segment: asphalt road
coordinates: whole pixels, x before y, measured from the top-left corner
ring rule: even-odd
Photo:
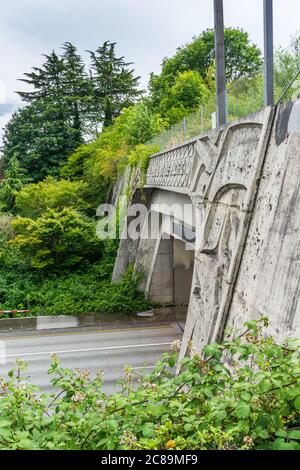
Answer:
[[[98,369],[104,369],[104,389],[107,393],[117,389],[117,383],[126,365],[131,365],[137,370],[144,370],[148,373],[164,352],[168,351],[172,342],[177,339],[181,339],[182,335],[181,329],[175,324],[147,327],[130,327],[119,329],[106,330],[72,331],[33,335],[16,333],[12,335],[0,335],[0,341],[3,341],[1,356],[3,352],[3,345],[5,350],[6,364],[0,364],[0,376],[5,377],[18,358],[24,360],[28,365],[27,376],[31,376],[31,381],[45,391],[51,391],[50,377],[47,373],[49,366],[51,353],[57,353],[64,367],[72,368],[89,369],[93,378]]]

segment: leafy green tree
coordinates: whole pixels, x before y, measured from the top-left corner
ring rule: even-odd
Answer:
[[[114,118],[120,115],[122,109],[130,106],[141,96],[141,92],[138,87],[140,77],[134,77],[134,71],[131,67],[132,63],[125,62],[124,57],[117,57],[115,49],[117,44],[107,41],[94,52],[90,51],[91,60],[92,76],[94,86],[95,106],[95,118],[98,123],[103,123],[104,127],[111,125]]]
[[[198,72],[202,78],[208,82],[207,77],[209,71],[214,62],[215,55],[214,30],[206,30],[199,36],[194,38],[192,42],[178,49],[176,54],[173,57],[164,59],[162,66],[162,71],[160,75],[156,75],[152,74],[149,87],[152,100],[152,105],[159,111],[160,104],[164,97],[168,94],[169,90],[174,84],[178,73],[192,70]],[[225,35],[226,63],[226,73],[228,82],[238,78],[250,78],[256,75],[261,70],[262,60],[261,50],[255,45],[250,42],[248,33],[236,28],[225,28]]]
[[[149,140],[155,135],[160,133],[167,125],[166,120],[157,114],[151,112],[146,102],[142,102],[131,107],[123,109],[122,114],[115,119],[113,124],[103,130],[96,140],[90,143],[81,145],[68,157],[68,162],[61,168],[61,176],[64,178],[70,178],[74,180],[83,179],[89,183],[97,193],[105,191],[106,185],[116,179],[120,169],[124,168],[128,162],[128,155],[134,147]]]
[[[84,177],[90,184],[94,186],[101,183],[104,180],[108,182],[114,182],[117,178],[120,165],[123,167],[126,166],[128,151],[130,147],[126,140],[126,136],[127,114],[131,111],[125,110],[121,115],[116,118],[113,125],[106,128],[103,131],[96,140],[90,147],[91,153],[89,157],[84,163]]]
[[[170,106],[178,106],[178,103],[185,108],[196,109],[204,100],[208,93],[207,88],[204,83],[203,80],[197,72],[193,71],[189,71],[185,72],[179,73],[175,80],[174,84],[170,91]]]
[[[159,152],[160,148],[156,145],[150,145],[140,144],[136,146],[135,146],[133,150],[129,153],[128,160],[130,166],[134,168],[138,166],[141,170],[143,175],[145,175],[147,171],[148,167],[149,159],[150,156],[158,152]]]
[[[50,209],[46,210],[40,217],[36,219],[18,217],[13,220],[13,227],[15,236],[9,243],[9,245],[17,248],[24,259],[29,261],[32,267],[39,270],[51,269],[55,271],[72,267],[77,266],[82,262],[96,260],[101,257],[101,242],[97,239],[96,234],[95,223],[83,216],[75,210],[70,208],[66,208],[60,211]]]
[[[131,64],[126,62],[123,57],[117,58],[115,51],[115,43],[106,42],[94,52],[90,52],[92,76],[88,75],[85,69],[85,64],[74,46],[67,41],[63,46],[63,52],[59,57],[54,50],[50,55],[44,55],[45,60],[41,67],[33,67],[32,71],[24,74],[26,78],[20,79],[30,87],[30,91],[22,91],[18,92],[20,96],[26,105],[15,113],[5,129],[3,152],[3,160],[5,168],[12,157],[16,152],[22,166],[27,170],[34,182],[40,181],[48,175],[59,176],[60,166],[64,164],[69,154],[84,142],[84,138],[99,128],[112,124],[114,118],[119,115],[124,107],[131,106],[142,93],[138,90],[139,77],[134,77],[134,71],[130,68]]]
[[[4,179],[0,183],[0,209],[4,212],[12,212],[15,208],[15,203],[16,195],[29,180],[26,175],[26,171],[20,167],[20,163],[15,153],[9,162],[8,166],[4,172]]]
[[[127,154],[131,146],[127,143],[128,131],[128,120],[132,112],[132,108],[123,110],[121,115],[116,118],[112,126],[105,128],[99,135],[95,141],[79,147],[69,156],[67,164],[62,169],[61,173],[63,177],[78,178],[82,178],[90,184],[97,192],[97,187],[102,189],[104,183],[109,183],[115,180],[117,177],[119,165],[127,162]]]

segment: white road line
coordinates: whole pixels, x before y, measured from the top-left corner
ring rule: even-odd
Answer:
[[[142,370],[153,369],[157,366],[153,365],[151,366],[146,366],[134,367],[131,369],[136,370]]]
[[[173,342],[167,342],[165,343],[141,344],[135,345],[131,345],[115,346],[98,348],[80,349],[68,350],[40,352],[24,353],[12,354],[8,354],[0,356],[0,359],[7,358],[22,357],[26,357],[46,355],[47,356],[53,354],[58,354],[56,355],[71,353],[85,352],[100,351],[117,350],[124,349],[147,348],[162,346],[170,346]]]
[[[103,329],[88,331],[70,332],[52,333],[51,334],[43,333],[43,330],[39,330],[39,335],[30,335],[12,336],[8,336],[4,334],[0,333],[0,340],[7,341],[24,340],[42,338],[46,338],[45,337],[49,338],[67,336],[92,335],[96,335],[104,333],[109,333],[116,334],[124,332],[131,332],[133,333],[137,331],[145,331],[145,327],[132,327],[128,328],[123,328]],[[153,326],[147,326],[146,330],[156,330],[169,329],[174,332],[174,328],[171,323],[167,325]]]

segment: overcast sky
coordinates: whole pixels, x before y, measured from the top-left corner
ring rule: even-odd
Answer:
[[[58,50],[63,42],[69,41],[75,44],[82,53],[87,49],[94,49],[106,40],[118,41],[118,53],[125,56],[127,60],[135,62],[136,73],[142,77],[142,86],[146,87],[150,71],[159,72],[162,58],[174,54],[177,47],[189,41],[205,29],[213,27],[213,0],[10,0],[1,3],[0,26],[0,126],[3,127],[18,104],[18,97],[14,92],[23,86],[16,81],[32,66],[41,65],[41,53],[47,53],[54,49]],[[252,40],[262,48],[263,42],[262,16],[263,0],[224,0],[226,26],[238,26],[248,31]],[[290,38],[300,27],[300,0],[274,0],[275,45],[288,46]]]

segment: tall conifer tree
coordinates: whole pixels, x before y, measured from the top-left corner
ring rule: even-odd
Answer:
[[[124,57],[117,57],[115,49],[117,44],[107,41],[94,52],[90,52],[92,68],[92,76],[94,85],[95,101],[95,108],[96,114],[105,127],[111,125],[114,118],[118,116],[123,108],[131,105],[136,102],[137,98],[141,96],[141,92],[138,88],[140,77],[134,77],[134,69],[131,68],[132,63],[125,62]]]

